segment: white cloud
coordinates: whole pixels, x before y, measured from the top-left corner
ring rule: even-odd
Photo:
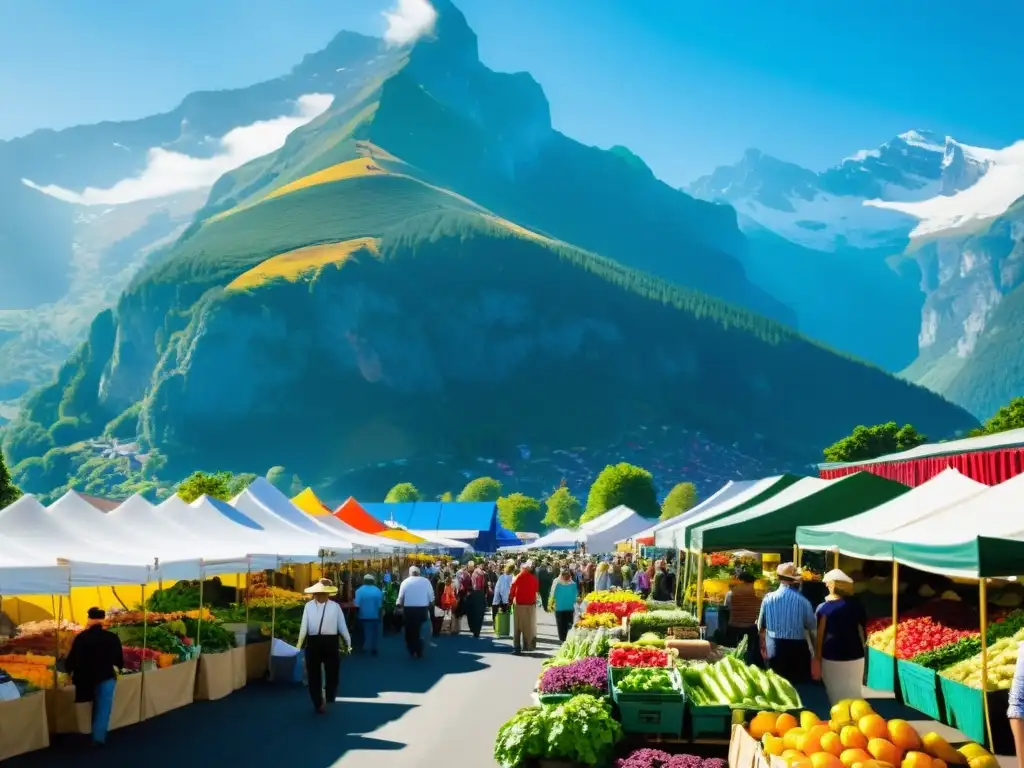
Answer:
[[[391,11],[387,11],[383,14],[387,22],[387,27],[384,37],[387,42],[392,45],[405,45],[413,42],[422,36],[432,32],[437,18],[437,12],[428,0],[396,0],[396,5]]]
[[[146,167],[139,175],[123,179],[106,189],[88,187],[79,193],[54,185],[40,185],[28,179],[22,179],[23,183],[48,195],[67,202],[84,205],[106,205],[126,203],[210,187],[224,174],[252,160],[280,149],[291,132],[316,118],[330,107],[334,97],[328,94],[307,94],[297,99],[294,114],[254,123],[233,129],[216,141],[220,151],[210,157],[194,157],[157,146],[148,150]]]

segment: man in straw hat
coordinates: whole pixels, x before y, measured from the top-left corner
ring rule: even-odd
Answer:
[[[322,714],[326,712],[327,704],[336,701],[340,661],[338,640],[339,634],[348,646],[352,646],[351,637],[340,605],[328,599],[337,593],[337,589],[329,579],[323,578],[304,591],[315,597],[305,605],[299,631],[298,648],[306,641],[305,658],[309,691],[315,710]]]
[[[762,602],[757,622],[763,655],[771,669],[794,684],[807,682],[810,677],[812,658],[810,648],[816,641],[816,623],[811,603],[798,591],[802,576],[793,562],[779,564],[777,571],[780,585],[777,590],[765,596]],[[808,644],[808,634],[812,640]]]

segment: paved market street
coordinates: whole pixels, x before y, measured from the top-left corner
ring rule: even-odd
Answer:
[[[519,708],[530,703],[532,684],[540,670],[541,660],[558,646],[553,617],[539,612],[540,636],[536,655],[513,656],[509,640],[494,641],[488,622],[480,640],[467,635],[437,637],[422,661],[409,660],[400,636],[385,637],[379,657],[350,656],[343,661],[339,700],[327,717],[315,716],[304,687],[281,684],[252,684],[218,702],[201,702],[111,734],[107,748],[92,750],[82,737],[60,737],[50,749],[5,761],[5,768],[65,766],[71,761],[80,768],[144,762],[147,768],[179,768],[183,765],[288,765],[297,768],[386,768],[449,763],[483,768],[494,765],[491,751],[496,730]]]

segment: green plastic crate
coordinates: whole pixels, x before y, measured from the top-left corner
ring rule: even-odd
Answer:
[[[895,661],[893,656],[869,647],[866,658],[867,671],[865,685],[869,688],[880,691],[891,692],[895,690]]]
[[[704,737],[721,738],[728,738],[731,732],[733,716],[731,706],[695,706],[691,701],[687,710],[689,725],[690,737],[696,739]]]
[[[983,695],[982,691],[940,676],[938,678],[944,705],[942,722],[959,730],[972,740],[982,744],[986,742],[986,732],[984,718]]]
[[[935,671],[902,659],[898,659],[896,665],[903,703],[912,708],[927,715],[933,719],[939,720],[943,713],[940,703],[939,694],[938,676]]]
[[[664,697],[659,701],[640,701],[619,699],[617,703],[623,730],[627,733],[641,733],[682,737],[686,702],[680,694],[676,699]]]
[[[669,670],[676,683],[677,693],[643,692],[622,692],[618,690],[618,681],[633,668],[609,666],[609,690],[615,703],[619,704],[623,701],[636,702],[657,702],[665,700],[673,701],[683,698],[683,689],[682,680],[677,669]]]

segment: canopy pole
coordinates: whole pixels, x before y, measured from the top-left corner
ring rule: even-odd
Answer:
[[[60,659],[61,655],[60,643],[61,639],[61,622],[62,596],[61,599],[61,611],[57,608],[55,596],[51,594],[51,612],[56,621],[55,646],[55,658]],[[54,664],[53,675],[53,687],[55,690],[59,688],[59,672],[56,664]]]
[[[683,550],[677,550],[677,573],[675,595],[675,601],[676,605],[681,605],[682,586],[682,579],[679,577],[684,575],[685,568],[683,559],[684,555]],[[687,555],[685,565],[688,565],[689,559]]]
[[[797,570],[801,570],[800,565],[800,552],[799,545],[795,544],[793,546],[793,562]]]
[[[980,578],[979,583],[979,594],[981,662],[982,700],[987,742],[987,747],[991,750],[995,750],[992,733],[988,695],[988,662],[987,655],[988,651],[987,636],[988,623],[987,606],[987,584],[985,578]]]
[[[678,604],[683,608],[687,603],[686,595],[689,583],[689,579],[691,575],[691,561],[689,549],[684,550],[679,549],[680,556],[685,558],[682,576],[683,576],[681,592],[681,598]]]
[[[140,687],[142,692],[140,696],[140,721],[145,720],[145,694],[144,689],[146,682],[147,662],[145,658],[148,645],[148,609],[145,591],[145,584],[142,588],[143,628],[143,652],[140,658],[140,666],[141,682]]]
[[[199,600],[199,609],[197,626],[196,647],[197,651],[201,653],[201,633],[203,617],[203,598],[205,574],[205,567],[201,562],[200,567]]]
[[[696,554],[697,560],[697,573],[696,596],[696,615],[699,625],[703,625],[703,569],[704,557],[703,550],[699,550]]]
[[[833,560],[833,568],[837,570],[839,569],[839,550],[835,548],[833,555],[834,555]]]
[[[893,658],[894,662],[893,669],[893,675],[896,676],[897,646],[898,622],[898,605],[899,583],[899,565],[898,561],[894,560],[892,566],[892,580],[893,584],[892,591],[892,604],[891,608],[893,632]]]

